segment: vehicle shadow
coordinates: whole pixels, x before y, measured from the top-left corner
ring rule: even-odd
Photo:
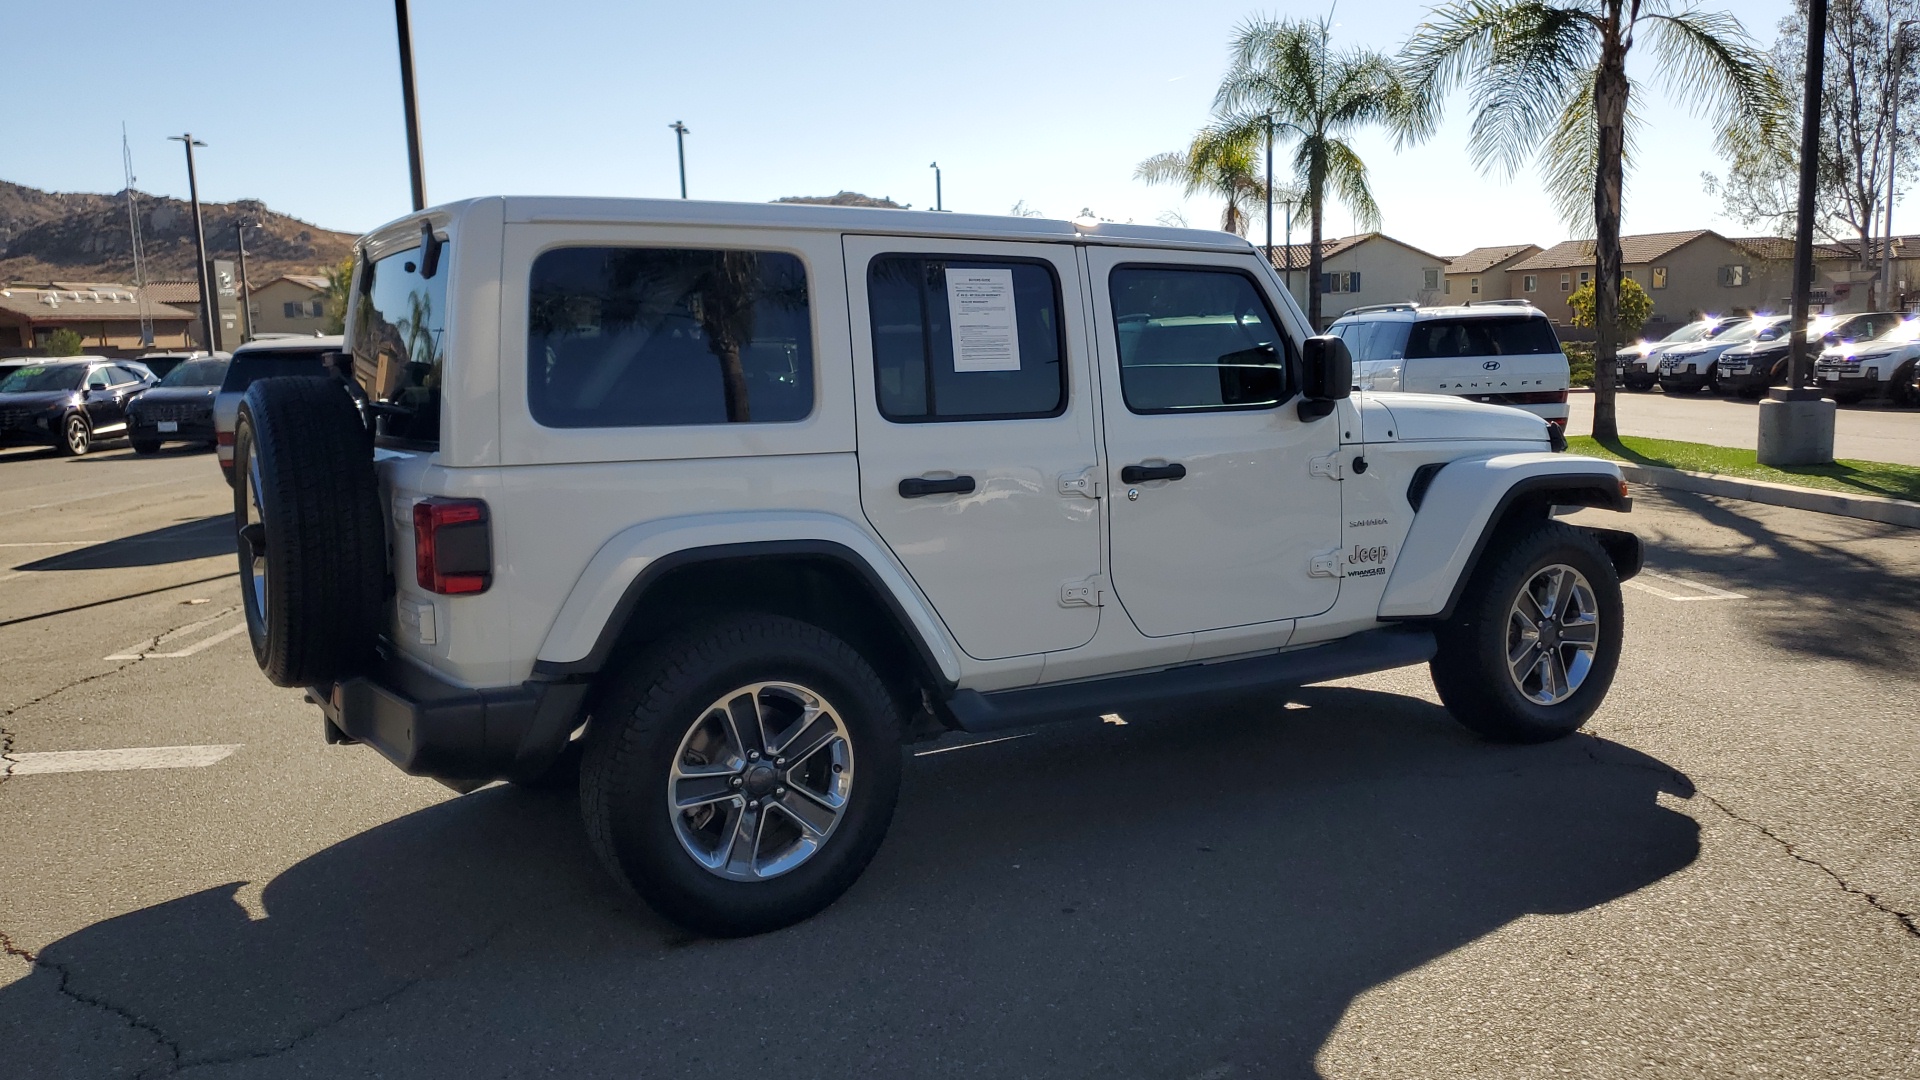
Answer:
[[[184,562],[234,553],[235,541],[231,514],[216,514],[60,553],[19,566],[19,571],[64,571],[138,567]]]
[[[1711,534],[1674,534],[1642,528],[1650,566],[1722,582],[1735,590],[1747,584],[1764,586],[1772,597],[1742,602],[1744,625],[1778,647],[1814,656],[1851,662],[1878,677],[1911,669],[1914,645],[1906,628],[1920,605],[1920,582],[1910,558],[1891,566],[1854,541],[1920,536],[1904,526],[1815,514],[1817,533],[1778,531],[1739,504],[1687,492],[1660,490],[1653,497],[1736,537],[1732,545]]]
[[[785,1076],[1313,1076],[1315,1054],[1355,996],[1525,915],[1571,913],[1623,897],[1691,864],[1700,850],[1696,822],[1655,802],[1661,791],[1690,798],[1692,783],[1655,759],[1587,735],[1527,749],[1477,743],[1425,700],[1351,689],[1314,687],[1297,695],[1307,708],[1223,707],[1175,721],[1064,725],[1010,741],[909,757],[901,806],[883,853],[844,899],[817,918],[779,933],[737,941],[698,940],[660,921],[613,886],[585,848],[573,799],[496,786],[398,819],[309,857],[264,887],[265,919],[251,920],[227,884],[98,923],[48,945],[27,977],[0,991],[0,1041],[18,1078],[231,1063],[243,1075],[397,1075],[740,1076],[775,1070]]]

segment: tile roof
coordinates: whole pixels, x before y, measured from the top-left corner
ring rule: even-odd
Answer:
[[[1541,252],[1537,244],[1516,244],[1478,247],[1450,260],[1446,273],[1483,273],[1519,256]]]
[[[1779,237],[1751,237],[1747,238],[1732,238],[1732,242],[1753,251],[1756,257],[1790,261],[1793,256],[1793,240]],[[1816,259],[1854,259],[1859,248],[1857,239],[1832,243],[1818,243],[1814,245]],[[1895,258],[1908,257],[1905,250],[1920,242],[1920,237],[1896,235],[1893,239]],[[1884,243],[1882,237],[1874,237],[1867,247],[1871,258],[1878,260]]]
[[[1712,235],[1711,230],[1696,230],[1624,236],[1620,237],[1623,265],[1644,264],[1661,258],[1685,244],[1703,236]],[[1560,243],[1506,269],[1513,270],[1550,270],[1592,265],[1595,260],[1593,240],[1569,240]]]
[[[38,322],[63,321],[110,321],[137,320],[143,316],[143,306],[130,287],[119,285],[99,285],[81,289],[25,288],[13,286],[0,290],[0,310]],[[148,318],[185,320],[193,317],[191,312],[149,299],[144,306],[144,313]]]
[[[326,278],[321,276],[284,274],[252,287],[256,292],[280,281],[288,281],[316,292],[325,292],[329,286]]]
[[[163,303],[186,304],[198,307],[199,303],[198,283],[194,281],[182,281],[180,282],[149,282],[145,288],[146,294],[151,300]]]
[[[1321,243],[1321,256],[1323,260],[1372,240],[1384,240],[1444,264],[1447,260],[1382,233],[1372,232],[1345,237],[1323,239]],[[1277,270],[1304,270],[1310,268],[1311,244],[1275,245],[1270,259]]]

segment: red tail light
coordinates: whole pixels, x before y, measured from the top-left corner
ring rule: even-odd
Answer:
[[[429,498],[416,503],[413,508],[416,550],[416,580],[420,587],[439,594],[459,595],[483,593],[490,586],[492,562],[488,508],[484,501],[440,498]]]
[[[235,443],[235,434],[229,431],[216,433],[216,445],[232,447]]]

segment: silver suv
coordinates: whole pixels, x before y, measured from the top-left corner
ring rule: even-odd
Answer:
[[[1348,310],[1328,331],[1344,340],[1354,360],[1357,389],[1445,394],[1482,402],[1518,407],[1564,427],[1568,414],[1569,364],[1548,317],[1525,301],[1495,301],[1444,307],[1422,307],[1409,303],[1376,305]]]

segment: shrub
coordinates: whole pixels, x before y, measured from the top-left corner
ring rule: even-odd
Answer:
[[[79,333],[70,328],[63,328],[54,331],[49,337],[47,343],[47,351],[50,356],[75,356],[82,352],[83,340]]]
[[[1574,387],[1589,387],[1593,386],[1595,369],[1592,343],[1576,342],[1562,344],[1562,349],[1568,360],[1570,376],[1570,385]]]
[[[1631,277],[1623,277],[1620,283],[1618,316],[1616,322],[1619,342],[1624,343],[1637,338],[1653,310],[1653,302],[1642,287]],[[1567,301],[1572,313],[1570,322],[1577,327],[1590,328],[1595,325],[1595,291],[1593,283],[1589,282],[1573,292]]]

